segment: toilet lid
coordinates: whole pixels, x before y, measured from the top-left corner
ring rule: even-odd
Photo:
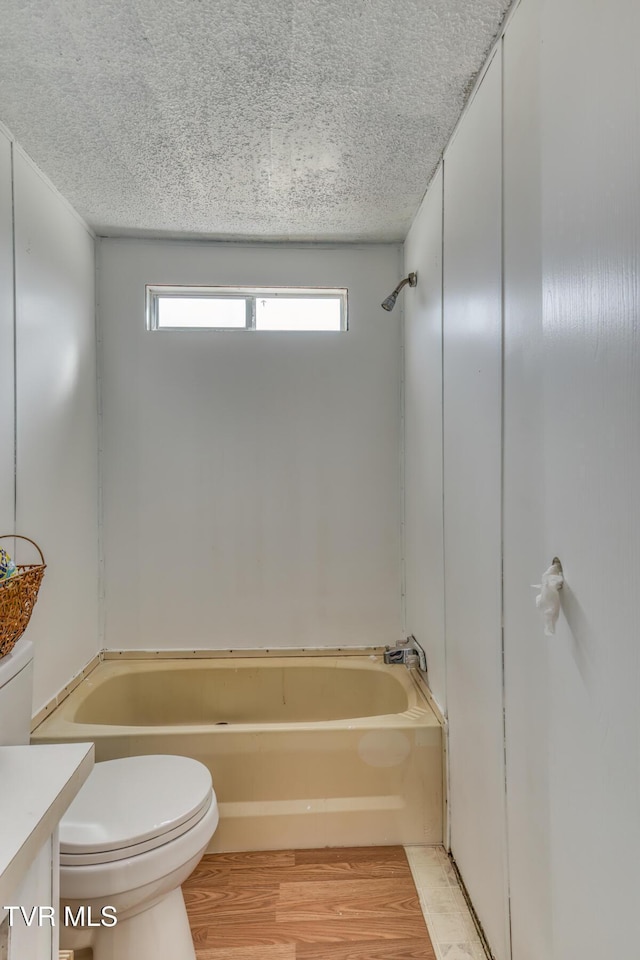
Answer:
[[[179,756],[153,755],[131,757],[102,762],[96,765],[60,823],[60,845],[61,861],[69,863],[98,862],[119,859],[154,848],[182,834],[200,820],[215,801],[210,772],[203,764],[193,759]]]

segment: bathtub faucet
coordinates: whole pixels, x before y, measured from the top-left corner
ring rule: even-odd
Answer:
[[[404,664],[409,668],[417,665],[421,670],[426,672],[427,666],[426,655],[424,650],[412,634],[404,640],[399,642],[393,647],[386,647],[384,654],[384,662],[388,664]]]

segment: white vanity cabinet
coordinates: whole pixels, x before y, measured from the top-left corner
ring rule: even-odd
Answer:
[[[59,861],[58,824],[93,767],[93,744],[67,744],[0,747],[0,960],[57,960],[59,937]]]
[[[3,904],[3,913],[7,913],[4,934],[7,942],[5,949],[7,960],[38,960],[52,957],[57,960],[57,940],[55,928],[37,911],[39,906],[57,904],[57,871],[58,867],[57,830],[42,846],[18,889],[11,896],[11,903]],[[11,917],[5,908],[9,906],[22,906],[26,914],[26,919],[14,908]]]

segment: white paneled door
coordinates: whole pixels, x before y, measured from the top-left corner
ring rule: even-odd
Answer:
[[[509,958],[508,888],[507,884],[501,605],[502,270],[501,199],[501,53],[499,48],[444,157],[444,508],[447,699],[450,728],[451,849],[497,960]]]

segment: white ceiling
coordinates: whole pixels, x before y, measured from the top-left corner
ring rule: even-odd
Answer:
[[[100,235],[173,235],[234,239],[378,241],[403,240],[429,180],[509,4],[508,0],[2,0],[0,7],[0,119],[76,209]]]

